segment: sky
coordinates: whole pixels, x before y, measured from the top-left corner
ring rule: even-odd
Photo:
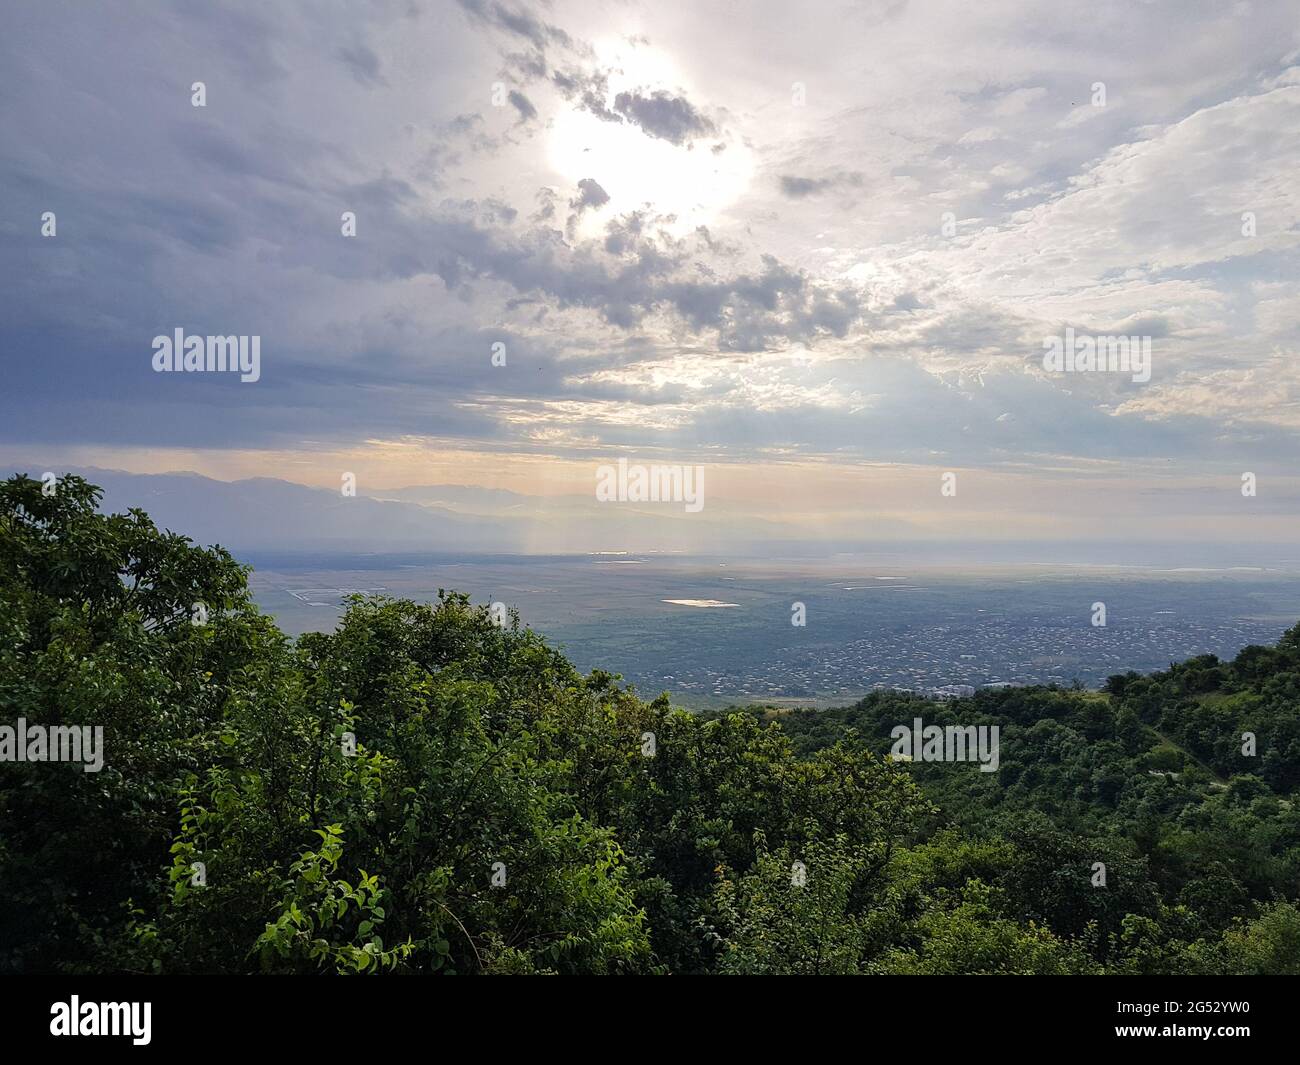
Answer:
[[[592,496],[601,463],[682,464],[707,471],[708,505],[745,520],[894,538],[1294,541],[1300,526],[1300,12],[1293,1],[772,3],[594,2],[112,3],[7,4],[0,34],[0,462],[282,479],[333,488],[347,471],[369,490],[427,484],[479,485],[543,496]],[[153,339],[174,333],[260,336],[260,376],[155,372]],[[1146,337],[1150,375],[1046,368],[1046,343],[1067,335]]]

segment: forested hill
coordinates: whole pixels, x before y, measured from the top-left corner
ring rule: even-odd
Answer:
[[[1295,810],[1300,771],[1300,626],[1293,627],[1275,647],[1247,647],[1231,663],[1201,656],[1145,678],[1133,673],[1111,677],[1102,692],[1048,688],[991,688],[963,700],[931,701],[900,693],[875,693],[850,708],[788,711],[751,707],[742,711],[761,721],[778,723],[801,758],[834,744],[860,742],[883,757],[892,747],[891,729],[920,717],[928,725],[999,725],[1000,766],[996,773],[976,773],[970,765],[910,763],[910,774],[937,808],[924,825],[928,837],[1014,846],[1027,860],[987,874],[1018,900],[1011,909],[1067,934],[1087,936],[1089,923],[1117,935],[1112,952],[1149,954],[1140,971],[1203,971],[1187,959],[1202,953],[1212,930],[1233,933],[1269,902],[1295,899],[1300,870],[1300,818]],[[1294,972],[1300,964],[1300,930],[1278,926],[1278,946],[1288,961],[1268,970]],[[1106,889],[1080,893],[1077,886],[1095,860],[1106,864]]]
[[[157,530],[143,512],[102,516],[94,487],[70,476],[51,486],[23,477],[0,483],[0,897],[0,971],[492,973],[1300,973],[1300,816],[1293,805],[1300,767],[1300,626],[1274,648],[1247,648],[1230,664],[1199,658],[1150,677],[1113,677],[1104,692],[1013,688],[945,704],[880,694],[844,710],[694,715],[639,697],[602,671],[583,676],[539,635],[448,592],[436,604],[355,599],[337,632],[288,640],[250,602],[245,569],[227,554]],[[918,718],[928,724],[999,727],[998,767],[890,759],[891,731]],[[55,760],[42,735],[85,736],[82,761]],[[86,753],[100,728],[99,766]]]

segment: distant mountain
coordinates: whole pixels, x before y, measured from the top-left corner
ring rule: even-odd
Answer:
[[[267,551],[358,552],[436,552],[538,554],[611,551],[749,554],[765,552],[765,543],[790,534],[789,527],[732,513],[718,505],[706,513],[684,514],[678,505],[603,504],[587,496],[531,496],[505,490],[456,485],[413,486],[344,497],[336,490],[310,487],[271,477],[221,481],[187,471],[143,474],[89,467],[66,467],[53,472],[80,475],[105,490],[101,509],[110,512],[136,507],[146,510],[160,527],[177,531],[204,545],[219,544],[235,552]],[[47,467],[13,465],[2,471],[39,477]]]
[[[755,512],[754,507],[711,497],[702,512],[686,514],[681,503],[601,503],[592,494],[530,495],[509,490],[462,485],[419,485],[375,490],[362,485],[356,498],[272,477],[222,481],[185,471],[151,475],[88,467],[64,467],[55,473],[76,473],[105,489],[104,509],[120,511],[133,506],[146,510],[161,526],[181,531],[203,545],[217,543],[234,551],[346,553],[435,552],[478,554],[568,554],[610,551],[788,559],[858,555],[884,562],[951,564],[1037,563],[1066,566],[1099,565],[1208,567],[1206,571],[1266,565],[1293,569],[1300,564],[1293,545],[1147,542],[1117,545],[1109,542],[928,540],[906,520],[883,514],[853,524],[797,522],[798,514],[780,510],[776,521]],[[50,465],[9,463],[0,468],[0,477],[20,472],[38,478]]]
[[[337,491],[309,487],[274,478],[255,478],[226,482],[187,472],[140,474],[90,467],[54,471],[79,475],[106,490],[101,508],[109,513],[137,506],[147,511],[159,527],[181,532],[202,545],[219,544],[235,552],[252,550],[379,551],[426,551],[519,552],[523,547],[520,523],[500,518],[477,518],[414,502],[382,501],[364,496],[344,497]],[[37,477],[44,471],[26,471]]]

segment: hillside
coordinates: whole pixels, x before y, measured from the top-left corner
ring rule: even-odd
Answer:
[[[1229,663],[1197,658],[1155,675],[1113,677],[1105,690],[1003,689],[948,703],[877,694],[848,709],[694,715],[642,698],[599,669],[584,676],[538,634],[448,591],[434,604],[355,598],[337,632],[289,640],[250,603],[245,570],[229,553],[159,532],[143,511],[103,516],[95,487],[69,476],[50,494],[25,477],[0,482],[0,891],[0,972],[311,973],[1300,973],[1300,811],[1300,625],[1273,648],[1249,647]],[[999,727],[999,768],[890,759],[891,730],[920,717],[928,724]],[[102,729],[102,767],[46,759],[54,744],[18,744],[21,727]],[[1254,733],[1255,754],[1242,754],[1244,732]]]

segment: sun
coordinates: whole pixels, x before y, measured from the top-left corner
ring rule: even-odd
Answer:
[[[562,187],[574,188],[579,180],[593,178],[611,198],[601,209],[585,211],[579,231],[591,236],[609,219],[632,210],[649,209],[661,216],[675,216],[664,228],[679,233],[712,223],[745,191],[753,171],[752,153],[735,135],[723,129],[719,135],[680,146],[648,135],[634,123],[605,121],[586,111],[568,108],[551,121],[547,158]],[[607,107],[620,91],[645,90],[683,94],[699,106],[688,85],[667,57],[644,45],[619,44],[596,47],[602,69],[610,70]]]

